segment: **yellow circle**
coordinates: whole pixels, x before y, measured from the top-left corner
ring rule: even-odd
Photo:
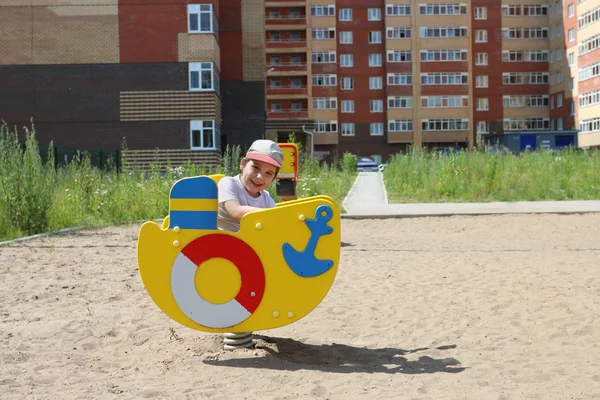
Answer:
[[[231,262],[223,258],[213,258],[206,261],[200,265],[196,272],[194,280],[195,287],[199,295],[205,300],[214,304],[223,304],[235,298],[241,287],[241,276],[237,267]]]

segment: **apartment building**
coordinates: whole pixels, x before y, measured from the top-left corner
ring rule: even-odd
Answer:
[[[198,163],[217,163],[226,142],[247,144],[264,135],[264,35],[263,2],[259,0],[196,0],[1,0],[0,5],[0,118],[13,126],[29,125],[32,117],[40,143],[53,141],[56,146],[86,150],[119,149],[124,139],[128,148],[139,153],[170,160],[174,164],[187,160]]]
[[[577,100],[570,112],[575,115],[579,130],[579,146],[585,148],[600,147],[600,0],[573,0],[564,4],[563,18],[568,22],[567,36],[568,58],[569,69],[572,79],[570,85],[573,89],[573,98]]]
[[[568,30],[567,14],[569,6],[553,0],[428,0],[318,0],[296,1],[266,0],[265,5],[267,137],[280,137],[290,131],[302,134],[302,127],[312,126],[315,153],[320,156],[329,156],[347,151],[362,155],[371,155],[381,160],[408,147],[455,147],[472,148],[478,136],[502,143],[516,150],[530,148],[575,145],[577,141],[574,91],[570,89],[573,66],[569,65],[565,45],[571,43],[565,40]]]

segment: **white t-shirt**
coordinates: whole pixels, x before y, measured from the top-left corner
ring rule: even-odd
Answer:
[[[224,230],[235,232],[239,231],[240,227],[240,223],[233,218],[227,211],[224,206],[224,202],[231,200],[238,201],[240,205],[247,206],[251,206],[261,208],[271,208],[276,206],[275,202],[268,192],[264,190],[260,192],[259,196],[255,198],[248,194],[243,185],[239,175],[234,177],[225,177],[219,180],[218,187],[218,228]]]

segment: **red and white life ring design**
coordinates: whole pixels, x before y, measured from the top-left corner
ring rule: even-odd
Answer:
[[[180,309],[191,319],[199,324],[211,328],[225,328],[233,326],[247,319],[257,308],[263,298],[265,287],[265,275],[264,268],[260,259],[254,250],[246,243],[237,237],[217,233],[199,237],[185,246],[179,254],[174,262],[171,274],[171,289],[176,302]],[[241,278],[241,287],[235,298],[224,304],[216,304],[208,302],[199,295],[196,289],[194,280],[197,269],[202,263],[216,257],[223,258],[231,262],[238,268]]]

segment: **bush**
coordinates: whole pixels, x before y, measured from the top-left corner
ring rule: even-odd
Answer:
[[[50,145],[48,152],[48,162],[44,165],[40,155],[33,124],[30,131],[25,127],[25,149],[20,145],[17,131],[11,131],[5,122],[0,127],[0,216],[0,236],[4,236],[10,232],[22,232],[26,234],[33,234],[45,231],[49,225],[49,211],[53,202],[56,180],[53,145]]]

